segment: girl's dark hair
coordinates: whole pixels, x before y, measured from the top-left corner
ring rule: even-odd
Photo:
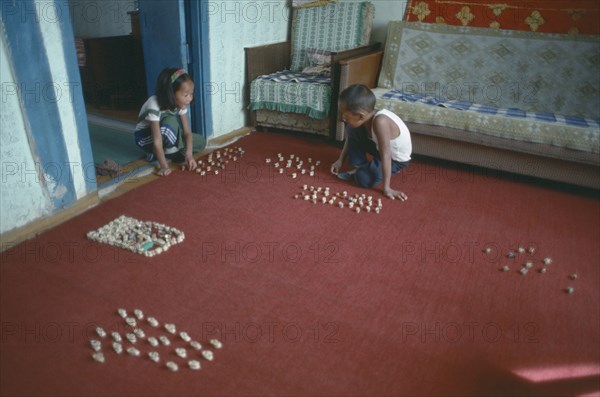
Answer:
[[[376,98],[372,91],[366,86],[362,84],[354,84],[343,90],[339,97],[339,102],[343,102],[348,110],[353,113],[359,113],[361,110],[369,112],[373,111],[375,106]]]
[[[155,93],[160,110],[174,110],[178,108],[176,100],[175,94],[183,83],[187,81],[193,81],[187,72],[180,75],[172,82],[172,75],[180,69],[176,68],[165,68],[160,73],[158,77],[155,89]]]

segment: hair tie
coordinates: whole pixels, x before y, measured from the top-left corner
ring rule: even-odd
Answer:
[[[184,69],[180,69],[176,71],[171,75],[171,84],[172,84],[182,75],[187,73]]]

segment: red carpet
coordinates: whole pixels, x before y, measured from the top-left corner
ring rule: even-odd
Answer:
[[[406,202],[386,200],[380,215],[292,199],[304,183],[352,193],[368,193],[328,176],[327,169],[339,151],[318,139],[256,132],[233,145],[245,148],[246,156],[219,175],[204,178],[190,172],[176,172],[108,202],[36,238],[1,253],[1,395],[93,396],[122,395],[150,396],[377,395],[583,395],[600,392],[599,276],[600,207],[598,199],[514,180],[415,161],[392,182],[410,197]],[[205,345],[213,337],[225,343],[212,362],[202,360],[202,370],[192,372],[172,351],[185,343],[172,337],[173,346],[160,348],[161,364],[155,364],[145,355],[151,350],[147,341],[137,341],[143,357],[118,356],[104,339],[105,364],[93,362],[89,343],[96,324],[123,334],[126,326],[115,310],[139,308],[162,323],[171,322]],[[122,215],[161,222],[185,231],[186,240],[152,259],[86,240],[85,234]],[[280,152],[322,161],[316,177],[292,180],[271,172],[263,160]],[[536,246],[535,266],[525,277],[517,273],[525,255],[515,261],[502,255],[521,246]],[[554,259],[545,275],[536,271],[546,255]],[[181,363],[179,372],[171,373],[164,365],[168,359]],[[144,325],[147,335],[167,334]],[[576,288],[572,296],[563,291],[568,285]],[[494,249],[488,256],[481,251],[488,246]],[[512,263],[509,273],[498,269]],[[567,277],[577,272],[576,281]]]

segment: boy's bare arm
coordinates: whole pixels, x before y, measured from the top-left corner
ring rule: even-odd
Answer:
[[[338,174],[341,169],[347,157],[348,153],[348,141],[347,136],[344,141],[344,145],[341,152],[339,157],[332,165],[330,170],[332,174]]]
[[[390,189],[391,171],[391,160],[390,137],[390,130],[387,117],[376,117],[373,122],[373,131],[377,138],[382,165],[382,172],[384,187],[383,186],[384,193]]]
[[[391,148],[390,144],[391,136],[395,133],[394,128],[397,128],[393,121],[387,117],[378,116],[373,121],[373,133],[376,135],[382,164],[383,190],[383,194],[387,197],[393,199],[398,198],[403,201],[407,199],[407,197],[403,192],[392,189],[390,185],[392,171],[391,168],[392,161],[391,154]]]

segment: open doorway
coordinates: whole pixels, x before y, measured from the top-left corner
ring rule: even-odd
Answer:
[[[93,156],[96,167],[97,182],[99,185],[147,163],[141,161],[144,155],[134,142],[133,134],[139,109],[147,98],[146,77],[138,13],[138,1],[128,0],[111,0],[100,2],[93,0],[69,0],[70,11],[89,129]]]
[[[133,135],[139,110],[150,93],[154,92],[155,79],[164,67],[182,67],[187,69],[192,76],[199,90],[205,85],[204,77],[209,76],[208,65],[207,25],[202,23],[205,10],[200,1],[186,0],[107,0],[100,2],[93,0],[70,0],[71,17],[80,66],[81,77],[90,131],[90,138],[95,162],[102,164],[113,157],[122,156],[117,163],[127,173],[148,165],[143,152],[135,145]],[[210,99],[197,93],[202,100],[191,102],[189,114],[193,132],[201,134],[205,139],[210,126]],[[100,186],[111,177],[99,176],[96,180]]]

